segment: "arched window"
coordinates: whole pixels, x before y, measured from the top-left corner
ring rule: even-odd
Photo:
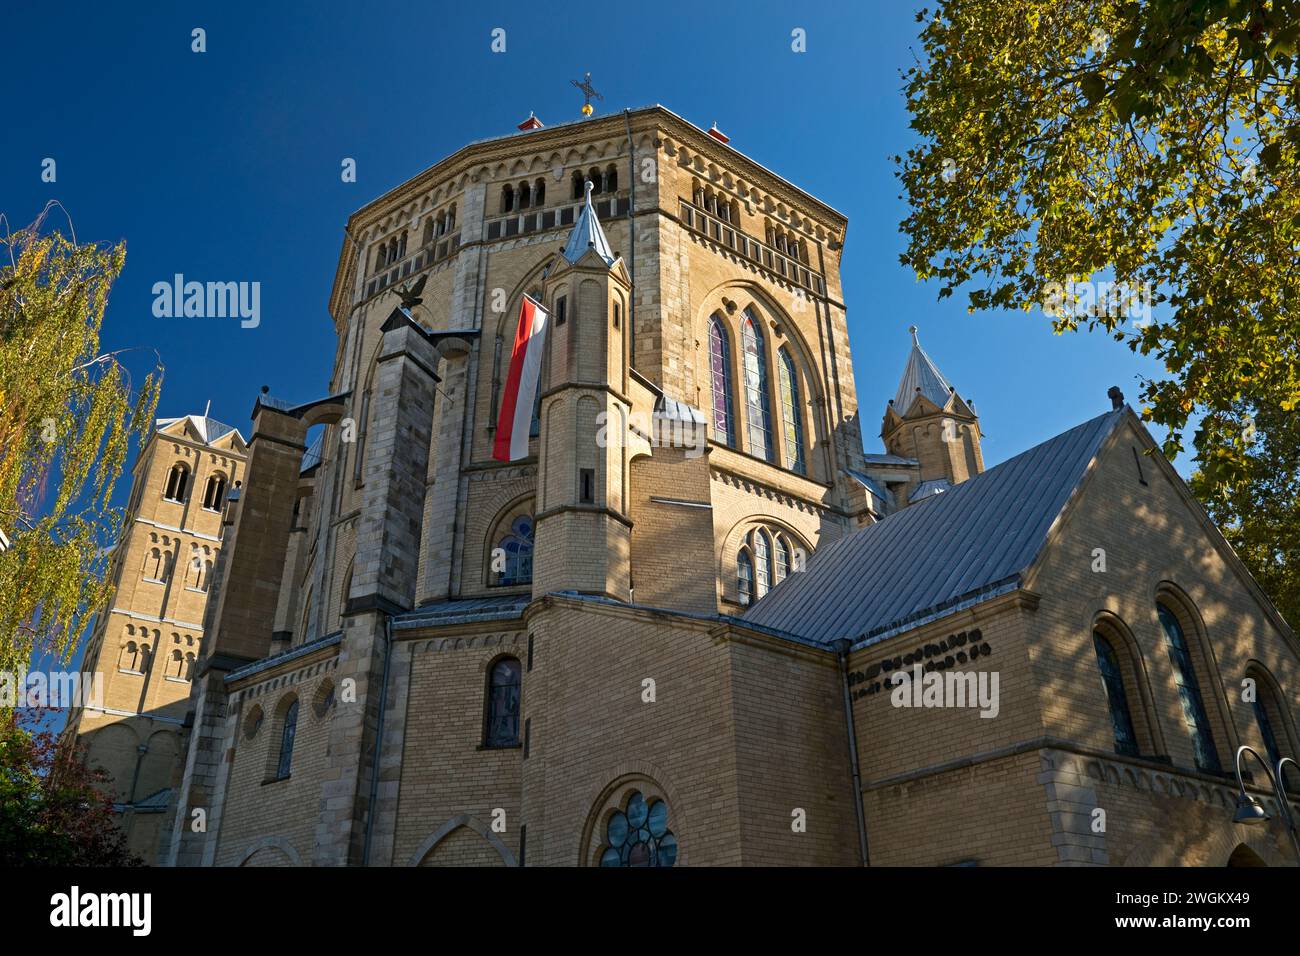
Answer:
[[[735,446],[732,372],[730,346],[725,326],[720,316],[714,315],[710,322],[709,336],[710,352],[710,377],[712,390],[713,431],[715,439],[729,446]]]
[[[545,202],[545,180],[539,177],[535,182],[533,188],[533,195],[532,200],[535,207],[543,206]]]
[[[1254,697],[1251,703],[1254,718],[1270,765],[1275,767],[1282,756],[1295,756],[1297,749],[1293,730],[1285,708],[1285,696],[1273,676],[1255,661],[1247,670],[1247,677],[1254,682]],[[1300,770],[1288,763],[1284,771],[1288,792],[1295,792],[1300,786]]]
[[[603,176],[601,170],[596,167],[592,167],[588,172],[588,179],[593,183],[593,194],[598,194],[604,191],[603,186]]]
[[[1157,604],[1157,611],[1164,634],[1166,649],[1174,671],[1185,722],[1191,739],[1198,769],[1215,772],[1221,771],[1221,767],[1196,673],[1182,627],[1176,615],[1163,604]]]
[[[1114,738],[1116,753],[1137,757],[1139,750],[1119,659],[1113,646],[1099,631],[1093,631],[1095,651],[1104,689],[1108,703]]]
[[[584,175],[580,169],[572,174],[572,198],[576,200],[584,198]]]
[[[451,233],[455,227],[456,213],[456,205],[453,203],[447,211],[446,230]]]
[[[422,245],[427,245],[433,241],[435,226],[435,221],[433,216],[426,220],[422,238]],[[440,227],[441,222],[437,223]]]
[[[184,660],[182,651],[175,649],[172,652],[166,675],[168,677],[180,679],[184,672]]]
[[[401,258],[406,255],[407,243],[407,232],[403,231],[400,238],[400,241],[397,258]]]
[[[186,491],[188,482],[189,472],[185,465],[178,462],[171,467],[167,482],[164,497],[169,500],[183,503],[186,499]]]
[[[132,672],[138,672],[139,668],[139,646],[133,641],[129,641],[122,649],[119,661],[119,669]]]
[[[192,653],[187,653],[185,657],[185,668],[183,676],[186,681],[192,681],[195,661],[195,655]]]
[[[520,183],[517,191],[518,205],[519,209],[525,209],[529,207],[531,203],[531,188],[529,183],[526,181]]]
[[[214,475],[209,477],[206,484],[203,502],[203,508],[210,510],[219,510],[224,500],[226,488],[226,480],[224,475]]]
[[[676,861],[678,850],[677,839],[668,827],[669,807],[665,801],[658,799],[647,800],[639,790],[631,794],[624,809],[615,811],[606,822],[599,862],[600,867],[672,867]]]
[[[275,779],[280,780],[285,779],[290,776],[298,715],[299,711],[299,701],[295,696],[284,713],[276,775]]]
[[[519,661],[512,657],[504,657],[495,662],[489,671],[486,701],[484,747],[515,747],[519,741],[521,669]]]
[[[146,555],[143,570],[143,575],[146,579],[155,581],[162,580],[163,568],[163,559],[161,549],[154,547]]]
[[[618,192],[618,172],[616,167],[612,164],[607,167],[605,175],[605,192]]]
[[[740,325],[743,362],[746,424],[746,451],[750,454],[770,461],[772,457],[770,437],[770,418],[764,338],[756,318],[751,310],[747,308]]]
[[[502,586],[527,584],[532,582],[532,563],[534,534],[533,519],[527,515],[516,518],[511,524],[510,529],[496,546],[504,552],[504,569],[500,571],[497,583]]]
[[[500,210],[502,214],[512,211],[514,204],[514,190],[512,185],[507,184],[502,187],[501,206]]]
[[[747,606],[752,602],[754,570],[748,549],[742,547],[737,556],[737,584],[738,600],[741,605]]]
[[[771,579],[770,541],[766,532],[760,529],[753,533],[753,538],[755,573],[755,601],[762,598],[769,592]]]
[[[785,462],[787,467],[800,474],[806,474],[806,466],[802,433],[799,386],[797,375],[792,356],[787,348],[782,348],[779,353],[778,367],[785,449]]]
[[[783,535],[777,535],[774,539],[774,577],[773,586],[780,584],[788,575],[790,564],[790,554],[788,545]]]

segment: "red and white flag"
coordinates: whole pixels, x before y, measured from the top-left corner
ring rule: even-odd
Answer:
[[[530,428],[540,382],[540,373],[548,324],[549,314],[541,304],[526,295],[523,299],[501,409],[498,418],[493,454],[495,460],[512,461],[527,457]]]

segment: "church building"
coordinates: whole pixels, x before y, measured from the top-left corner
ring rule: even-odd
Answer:
[[[152,784],[166,807],[157,863],[206,866],[1297,865],[1296,849],[1262,763],[1249,764],[1240,793],[1233,759],[1245,744],[1269,761],[1300,753],[1300,645],[1117,391],[1063,433],[986,471],[976,404],[939,371],[947,348],[886,315],[867,318],[877,347],[899,351],[901,381],[863,385],[875,451],[865,451],[839,268],[848,221],[835,209],[666,109],[657,106],[547,127],[533,116],[515,134],[470,144],[360,209],[349,218],[329,304],[339,342],[327,394],[284,396],[264,388],[243,435],[202,417],[160,423],[151,448],[191,450],[199,467],[174,503],[157,479],[137,483],[132,525],[174,538],[166,568],[190,566],[191,526],[158,510],[192,502],[220,457],[226,486],[201,540],[215,555],[202,616],[166,606],[107,618],[94,659],[138,695],[108,717],[140,723],[162,698],[140,693],[171,653],[168,632],[182,615],[202,647],[184,672],[188,697],[166,711],[184,740],[165,786]],[[524,297],[549,313],[527,456],[504,462],[493,456]],[[146,587],[139,563],[143,537],[121,564],[120,590]],[[138,627],[152,631],[148,661],[123,656]]]

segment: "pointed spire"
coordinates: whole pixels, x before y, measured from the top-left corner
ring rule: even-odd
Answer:
[[[908,329],[912,337],[912,347],[893,404],[894,410],[901,415],[906,415],[918,395],[922,395],[941,408],[947,404],[954,390],[919,343],[917,326],[913,325]]]
[[[615,259],[591,202],[593,184],[588,180],[584,182],[585,200],[584,205],[563,250],[563,255],[570,263],[575,263],[590,249],[594,250],[607,265],[612,265]]]

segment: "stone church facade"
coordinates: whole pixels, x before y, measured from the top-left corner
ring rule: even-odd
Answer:
[[[975,405],[948,383],[915,332],[892,400],[879,388],[883,452],[864,452],[839,270],[847,223],[842,214],[665,109],[653,107],[470,144],[350,217],[330,302],[339,343],[328,395],[257,399],[237,488],[222,502],[217,556],[183,715],[184,751],[171,777],[158,862],[171,865],[992,865],[1296,863],[1263,770],[1247,782],[1273,823],[1236,825],[1232,757],[1243,743],[1265,754],[1296,754],[1300,645],[1123,402],[986,472]],[[506,464],[491,456],[522,296],[540,301],[552,314],[529,457]],[[913,673],[916,706],[902,706],[891,679]],[[927,696],[935,679],[972,697],[961,703]]]

